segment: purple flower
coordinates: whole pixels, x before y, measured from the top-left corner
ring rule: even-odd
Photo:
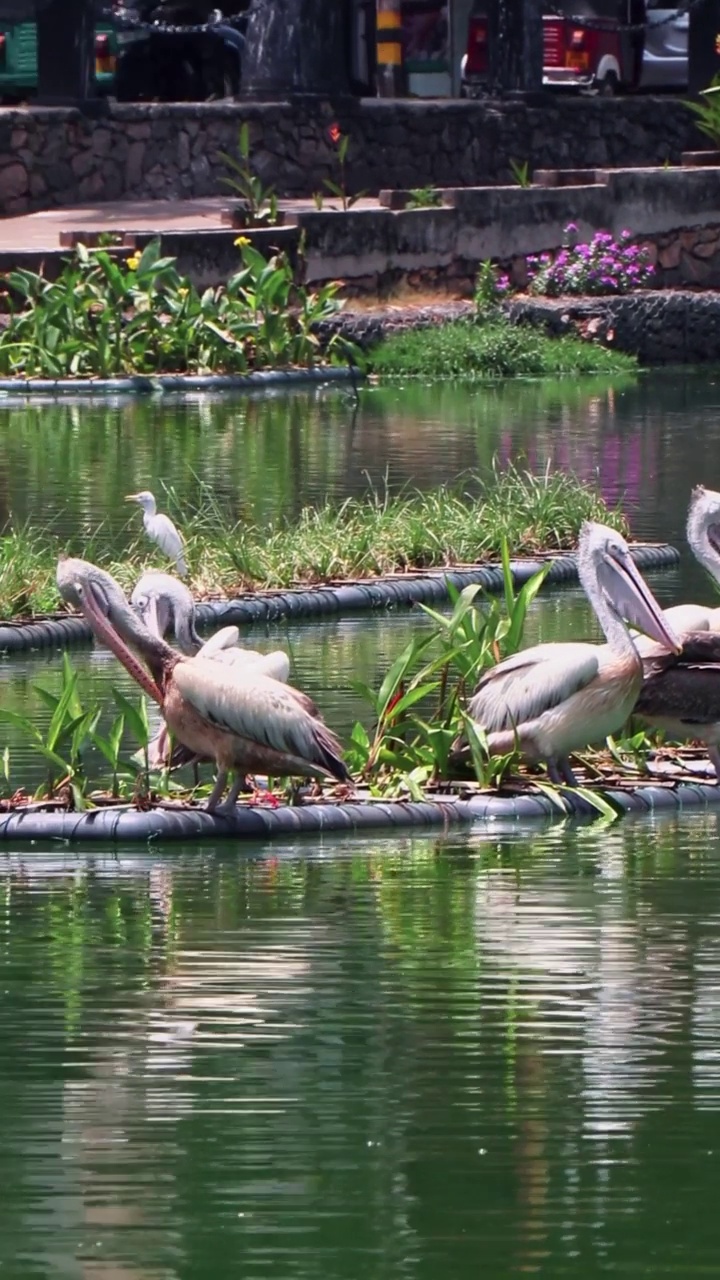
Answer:
[[[578,229],[577,225],[573,222],[569,222],[564,229],[565,233],[577,233]]]

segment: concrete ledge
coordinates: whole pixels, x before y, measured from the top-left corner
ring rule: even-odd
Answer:
[[[218,816],[199,809],[158,808],[147,812],[119,806],[76,813],[14,811],[0,816],[0,842],[63,841],[69,843],[187,841],[224,838],[247,840],[269,840],[302,834],[442,828],[512,821],[520,824],[598,815],[583,797],[563,789],[556,804],[543,794],[512,796],[486,794],[463,800],[447,795],[420,802],[354,802],[311,804],[298,807],[238,806],[233,816]],[[643,785],[629,791],[610,789],[598,792],[619,814],[673,812],[720,807],[720,785],[679,783],[675,787]]]
[[[312,617],[350,613],[399,606],[410,606],[419,602],[442,602],[448,598],[448,582],[458,589],[478,582],[489,593],[499,593],[503,588],[503,571],[497,564],[473,567],[440,569],[434,572],[402,575],[392,578],[369,579],[341,585],[318,586],[307,590],[260,592],[233,600],[202,602],[197,605],[198,623],[219,626],[270,622],[289,617]],[[58,648],[92,640],[92,632],[81,617],[69,616],[26,623],[0,625],[0,652],[8,653],[47,648]],[[513,561],[511,566],[515,587],[522,585],[550,559],[550,568],[545,581],[549,586],[577,582],[577,562],[574,553],[531,560]],[[633,559],[641,570],[674,567],[679,561],[679,551],[668,545],[638,545],[630,547]]]

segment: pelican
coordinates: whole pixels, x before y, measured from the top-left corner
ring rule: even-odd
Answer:
[[[285,684],[289,678],[290,662],[287,654],[280,650],[266,654],[240,647],[238,627],[230,626],[220,629],[204,643],[197,632],[195,622],[195,604],[192,594],[182,582],[168,574],[149,570],[140,577],[130,597],[130,603],[151,632],[164,640],[171,628],[181,653],[191,656],[213,657],[229,665],[242,664],[262,671]]]
[[[627,543],[618,533],[596,522],[584,522],[579,539],[578,570],[580,580],[606,636],[607,644],[575,643],[552,643],[535,646],[512,656],[484,674],[468,708],[470,719],[486,736],[491,754],[509,754],[516,746],[529,764],[545,763],[552,781],[577,785],[568,760],[570,753],[604,739],[621,728],[632,710],[642,683],[643,666],[624,621],[625,617],[671,651],[679,652],[679,642],[663,617],[660,607],[632,560]]]
[[[720,635],[710,630],[684,636],[680,654],[655,654],[645,661],[645,677],[633,711],[646,724],[662,731],[671,740],[699,740],[707,746],[709,758],[720,783]]]
[[[716,583],[720,587],[720,493],[706,489],[699,484],[692,491],[686,526],[686,537],[694,556]],[[665,619],[673,630],[680,634],[694,634],[706,631],[720,631],[720,608],[693,604],[684,604],[671,607],[663,611]],[[665,650],[659,647],[647,637],[633,637],[642,657],[660,657]]]
[[[310,699],[297,690],[252,669],[244,671],[202,657],[184,657],[147,629],[128,603],[119,585],[109,574],[89,562],[65,557],[58,562],[57,583],[62,598],[80,608],[97,639],[105,643],[148,695],[160,705],[166,724],[177,740],[197,756],[214,759],[218,778],[206,805],[209,811],[232,812],[247,773],[261,772],[276,776],[332,777],[342,782],[351,782],[338,741],[319,716]],[[237,774],[225,803],[219,806],[231,770]],[[136,654],[147,663],[147,670]]]
[[[137,503],[143,510],[143,524],[148,537],[170,558],[175,560],[178,574],[182,577],[187,576],[187,567],[184,556],[184,545],[182,537],[174,524],[167,515],[157,513],[156,501],[151,491],[141,491],[135,494],[127,495],[125,500]]]

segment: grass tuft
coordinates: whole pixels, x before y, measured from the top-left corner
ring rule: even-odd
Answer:
[[[233,521],[208,489],[202,489],[195,512],[181,516],[172,491],[168,491],[168,507],[185,534],[191,576],[189,585],[197,597],[232,595],[241,590],[284,587],[486,561],[498,558],[504,538],[518,555],[572,548],[584,519],[600,519],[626,532],[625,520],[619,512],[609,510],[598,492],[570,475],[546,472],[538,477],[516,467],[496,468],[483,484],[477,476],[466,477],[466,487],[392,495],[371,490],[364,496],[301,511],[298,519],[267,527]],[[163,561],[142,536],[118,562],[107,557],[102,529],[88,543],[66,546],[51,531],[35,531],[28,526],[0,537],[0,618],[50,613],[61,606],[55,585],[55,569],[60,550],[94,559],[112,572],[127,590],[146,567],[162,567]]]
[[[490,379],[508,377],[553,377],[599,373],[612,374],[637,370],[636,358],[571,336],[551,337],[532,327],[512,324],[501,315],[475,322],[463,320],[417,330],[410,330],[389,336],[371,351],[369,359],[372,370],[378,375],[393,376],[421,375],[427,378],[457,377]]]

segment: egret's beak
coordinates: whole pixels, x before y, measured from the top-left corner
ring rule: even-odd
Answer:
[[[627,551],[604,554],[604,566],[611,571],[607,576],[609,580],[603,585],[614,606],[622,617],[671,652],[679,654],[682,650],[682,644],[665,619],[659,604]]]
[[[139,499],[139,494],[131,494],[125,496],[124,500],[127,502],[137,502]]]

